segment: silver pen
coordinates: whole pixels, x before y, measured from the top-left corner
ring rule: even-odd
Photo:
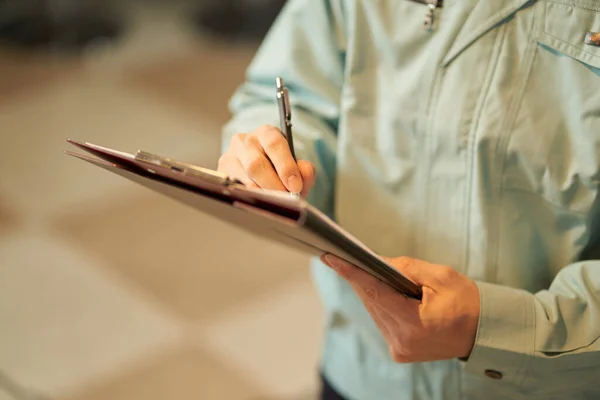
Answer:
[[[288,143],[289,148],[293,158],[297,161],[294,148],[293,139],[291,117],[292,117],[291,106],[289,100],[289,94],[288,90],[285,86],[282,77],[276,77],[276,90],[277,88],[276,97],[279,107],[280,123],[281,131]],[[293,196],[300,197],[300,193],[292,193]]]

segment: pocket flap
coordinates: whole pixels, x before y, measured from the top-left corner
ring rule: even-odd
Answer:
[[[584,0],[547,0],[542,8],[543,15],[538,24],[538,33],[537,42],[594,67],[600,68],[600,46],[585,43],[587,32],[600,32],[600,2]]]

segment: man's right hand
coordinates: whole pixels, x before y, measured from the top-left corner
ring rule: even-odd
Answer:
[[[220,158],[218,164],[218,171],[240,180],[247,186],[251,187],[300,193],[303,198],[307,196],[315,181],[315,169],[311,162],[303,160],[295,161],[291,153],[286,139],[278,128],[267,125],[263,125],[250,134],[240,133],[233,136],[229,148]]]

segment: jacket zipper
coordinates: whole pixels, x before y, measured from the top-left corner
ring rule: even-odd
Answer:
[[[426,14],[424,18],[423,25],[425,29],[430,31],[433,30],[435,22],[435,12],[437,8],[441,8],[443,5],[443,0],[409,0],[411,1],[426,5],[427,5],[428,9]]]

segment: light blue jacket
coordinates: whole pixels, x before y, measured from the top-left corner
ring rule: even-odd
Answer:
[[[234,115],[225,128],[223,148],[235,132],[250,132],[265,122],[279,126],[273,79],[281,75],[290,87],[296,148],[299,157],[313,161],[318,169],[318,180],[309,200],[381,255],[404,255],[451,266],[477,282],[481,295],[481,314],[475,346],[467,363],[457,360],[412,364],[393,363],[384,340],[350,287],[315,259],[311,268],[327,310],[326,337],[321,365],[326,376],[342,394],[354,400],[460,399],[600,399],[600,261],[589,261],[600,254],[600,210],[600,47],[585,42],[587,31],[600,31],[600,0],[447,0],[435,13],[435,27],[430,32],[422,27],[428,6],[412,0],[290,0],[248,69],[247,80],[230,102]]]

